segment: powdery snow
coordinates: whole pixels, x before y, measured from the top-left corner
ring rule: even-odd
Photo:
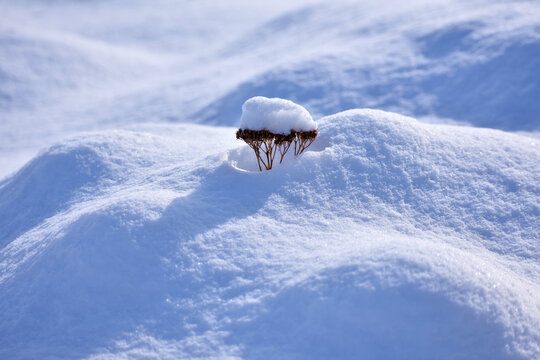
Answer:
[[[538,131],[540,107],[540,2],[427,0],[353,1],[288,0],[170,1],[0,1],[0,248],[0,359],[358,359],[540,359],[540,154],[538,140],[501,131],[421,124],[412,118],[375,110],[342,110],[367,107],[389,110],[434,123],[463,124],[513,131]],[[319,137],[299,159],[290,154],[278,168],[259,174],[253,151],[234,136],[240,122],[243,102],[256,95],[290,99],[304,107],[319,122]],[[298,107],[280,104],[255,109],[251,121],[260,126],[262,113],[280,120],[268,122],[288,133],[291,122],[309,119]],[[179,125],[179,121],[229,127]]]
[[[289,100],[277,98],[269,98],[259,96],[248,99],[242,106],[242,114],[240,124],[240,129],[261,130],[268,130],[273,133],[278,134],[289,134],[291,130],[300,131],[311,131],[317,129],[317,125],[307,110],[303,107]]]
[[[319,138],[303,156],[265,173],[258,173],[251,149],[235,140],[235,128],[218,128],[190,125],[145,125],[126,131],[87,134],[56,145],[33,160],[0,186],[0,358],[59,358],[120,359],[127,358],[339,359],[374,358],[456,358],[529,359],[540,357],[540,283],[538,209],[540,201],[540,155],[537,140],[493,130],[423,124],[407,117],[375,110],[353,110],[319,120]]]

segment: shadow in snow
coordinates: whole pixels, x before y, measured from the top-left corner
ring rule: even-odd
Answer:
[[[451,53],[460,51],[462,52],[471,51],[475,41],[471,40],[471,36],[477,28],[479,28],[483,25],[479,23],[468,23],[456,26],[456,25],[430,33],[417,39],[417,41],[421,46],[423,55],[429,58],[433,58],[435,59],[450,55]]]
[[[66,151],[53,148],[32,160],[17,173],[0,184],[0,238],[0,248],[4,247],[20,235],[39,224],[44,220],[68,208],[70,200],[77,194],[83,192],[85,187],[93,186],[101,179],[108,175],[108,169],[93,149],[81,146]]]
[[[228,327],[230,344],[242,346],[244,359],[329,359],[337,357],[341,359],[357,359],[361,358],[378,359],[500,359],[517,358],[506,351],[505,329],[484,314],[475,313],[472,309],[455,304],[442,294],[430,293],[414,285],[403,284],[396,287],[380,287],[377,280],[345,266],[329,271],[309,280],[290,287],[256,307],[251,321],[235,321]],[[361,283],[371,283],[370,287],[357,284]]]
[[[247,172],[238,170],[225,163],[206,177],[197,189],[189,195],[175,199],[168,206],[159,220],[147,228],[152,230],[163,229],[169,229],[174,232],[179,231],[183,239],[191,238],[210,229],[214,229],[232,219],[245,217],[254,214],[263,206],[267,199],[283,182],[283,177],[275,172]]]
[[[336,57],[326,57],[273,69],[239,85],[223,96],[191,116],[196,121],[211,124],[235,126],[240,118],[242,105],[245,100],[254,96],[278,97],[289,99],[305,107],[317,118],[353,108],[375,108],[415,116],[435,116],[479,126],[514,131],[531,131],[539,128],[540,94],[540,43],[524,39],[509,45],[501,40],[498,47],[473,39],[472,34],[477,24],[472,23],[439,30],[416,39],[422,54],[431,62],[416,66],[399,66],[386,72],[377,67],[356,64]],[[453,58],[461,53],[466,55],[465,60]],[[439,67],[442,71],[433,71]]]
[[[0,330],[0,357],[15,354],[30,358],[47,356],[67,358],[83,357],[111,345],[111,341],[142,327],[156,337],[180,339],[194,330],[202,331],[209,327],[201,312],[186,311],[185,306],[175,306],[170,298],[196,302],[221,281],[230,281],[227,277],[220,278],[211,273],[201,273],[193,262],[203,249],[184,246],[189,240],[234,218],[241,218],[255,213],[280,183],[279,178],[269,173],[249,173],[236,170],[226,163],[207,176],[194,192],[171,202],[160,218],[137,226],[134,222],[140,221],[140,214],[123,213],[121,203],[119,208],[83,216],[64,231],[63,236],[48,246],[36,261],[19,270],[15,279],[2,286],[3,295],[0,299],[0,309],[5,309]]]

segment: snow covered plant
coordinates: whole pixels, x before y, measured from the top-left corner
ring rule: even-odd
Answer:
[[[269,98],[258,96],[249,99],[243,104],[240,128],[236,134],[237,139],[242,139],[255,151],[260,172],[264,167],[267,171],[272,168],[276,154],[279,152],[281,162],[292,145],[296,157],[312,144],[317,135],[317,124],[305,108],[291,101],[278,98]]]

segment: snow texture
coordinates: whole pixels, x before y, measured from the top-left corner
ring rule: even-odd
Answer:
[[[423,124],[409,117],[373,110],[354,110],[320,119],[318,139],[301,158],[265,173],[258,173],[251,149],[234,138],[235,129],[186,125],[144,125],[125,131],[91,133],[57,144],[38,156],[0,186],[1,239],[0,272],[0,358],[77,358],[100,359],[143,358],[325,359],[330,358],[443,358],[533,359],[540,355],[540,275],[539,258],[540,151],[534,139],[493,130]]]
[[[301,106],[291,101],[278,98],[269,98],[258,96],[249,99],[242,105],[242,114],[240,124],[240,129],[259,130],[267,130],[275,134],[290,134],[291,130],[300,131],[298,132],[317,130],[317,125],[307,110]]]
[[[0,0],[0,315],[0,359],[527,359],[540,359],[540,70],[540,1],[387,0],[339,1],[164,0],[100,1]],[[245,101],[256,96],[286,99],[301,105],[317,120],[319,137],[299,159],[289,152],[281,166],[260,174],[252,149],[235,138]]]

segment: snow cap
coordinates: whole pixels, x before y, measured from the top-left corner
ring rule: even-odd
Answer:
[[[240,124],[240,129],[259,130],[267,130],[275,134],[289,134],[291,130],[300,131],[311,131],[317,129],[317,125],[307,110],[303,107],[289,100],[277,98],[269,98],[258,96],[249,99],[242,105],[242,114]]]

